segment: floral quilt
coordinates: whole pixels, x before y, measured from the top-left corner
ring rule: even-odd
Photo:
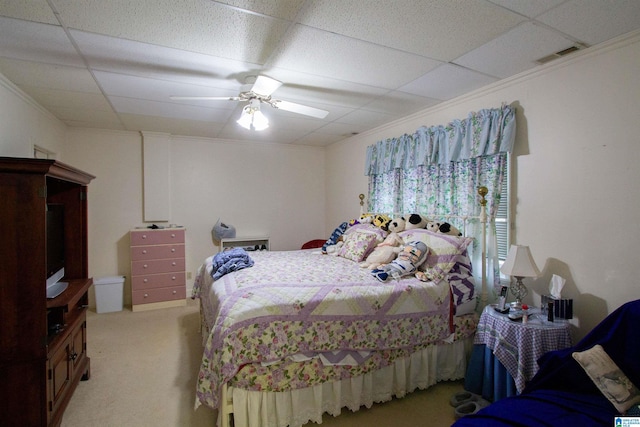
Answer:
[[[382,283],[375,279],[367,269],[360,268],[356,262],[340,257],[321,255],[312,249],[303,251],[251,252],[254,266],[226,274],[214,282],[211,277],[211,256],[200,268],[194,285],[193,298],[200,298],[204,327],[208,331],[197,386],[198,401],[216,409],[219,405],[221,386],[232,379],[244,365],[254,364],[268,365],[301,354],[342,351],[413,349],[440,342],[450,336],[449,319],[450,296],[448,283],[422,282],[413,277]],[[318,379],[302,376],[296,388],[315,384]]]

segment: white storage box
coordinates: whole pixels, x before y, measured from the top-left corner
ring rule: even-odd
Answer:
[[[122,276],[111,276],[109,277],[102,277],[94,279],[96,302],[96,312],[101,313],[114,312],[123,310],[123,286],[125,278]]]

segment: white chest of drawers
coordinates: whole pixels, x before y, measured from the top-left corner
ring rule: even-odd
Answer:
[[[132,290],[132,311],[138,311],[186,305],[185,244],[185,228],[171,228],[154,230],[147,229],[141,230],[131,230],[130,235]]]

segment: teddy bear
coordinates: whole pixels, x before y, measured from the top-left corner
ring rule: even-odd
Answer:
[[[437,233],[446,234],[456,236],[462,236],[462,233],[454,226],[447,222],[429,221],[425,228],[430,231]]]
[[[385,240],[376,246],[372,252],[368,256],[366,260],[360,263],[360,267],[364,268],[375,269],[394,260],[397,255],[401,250],[401,246],[403,242],[396,232],[391,232],[385,239]]]
[[[392,262],[371,271],[372,275],[381,282],[385,282],[392,278],[399,279],[400,277],[416,273],[419,266],[426,261],[429,250],[425,243],[420,241],[413,241],[406,244],[396,258]]]
[[[428,219],[419,214],[415,214],[406,215],[400,218],[405,219],[405,230],[418,229],[424,229],[429,221]]]

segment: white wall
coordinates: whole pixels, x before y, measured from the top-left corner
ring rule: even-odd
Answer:
[[[529,245],[537,264],[543,272],[540,278],[525,282],[534,293],[526,299],[539,305],[539,294],[546,293],[551,275],[558,274],[567,279],[564,295],[575,299],[575,338],[581,337],[610,312],[625,302],[640,298],[636,269],[638,262],[637,244],[640,240],[640,192],[637,186],[640,181],[640,65],[640,34],[636,34],[549,64],[535,72],[529,72],[383,127],[331,146],[327,149],[327,199],[332,202],[327,209],[328,225],[348,216],[360,193],[367,189],[367,178],[363,175],[365,148],[379,140],[414,132],[419,126],[445,124],[479,109],[498,107],[504,102],[517,106],[517,133],[514,151],[513,243]]]
[[[0,156],[9,157],[33,157],[33,146],[37,145],[46,149],[51,152],[58,153],[57,159],[64,161],[62,154],[66,130],[66,126],[52,115],[37,104],[0,73]]]
[[[171,220],[160,225],[173,223],[187,227],[186,265],[193,278],[198,267],[205,258],[217,252],[211,237],[211,228],[219,217],[236,227],[238,236],[270,236],[272,249],[283,250],[298,249],[305,241],[324,236],[325,191],[324,172],[325,168],[324,149],[315,147],[303,147],[280,144],[250,143],[199,138],[172,137],[170,166],[171,194]],[[67,162],[96,176],[89,188],[89,273],[94,277],[119,274],[127,276],[125,283],[125,305],[130,303],[129,230],[137,226],[149,226],[143,222],[142,171],[142,141],[140,133],[70,128],[65,149]],[[192,278],[187,285],[189,293],[193,283]]]

